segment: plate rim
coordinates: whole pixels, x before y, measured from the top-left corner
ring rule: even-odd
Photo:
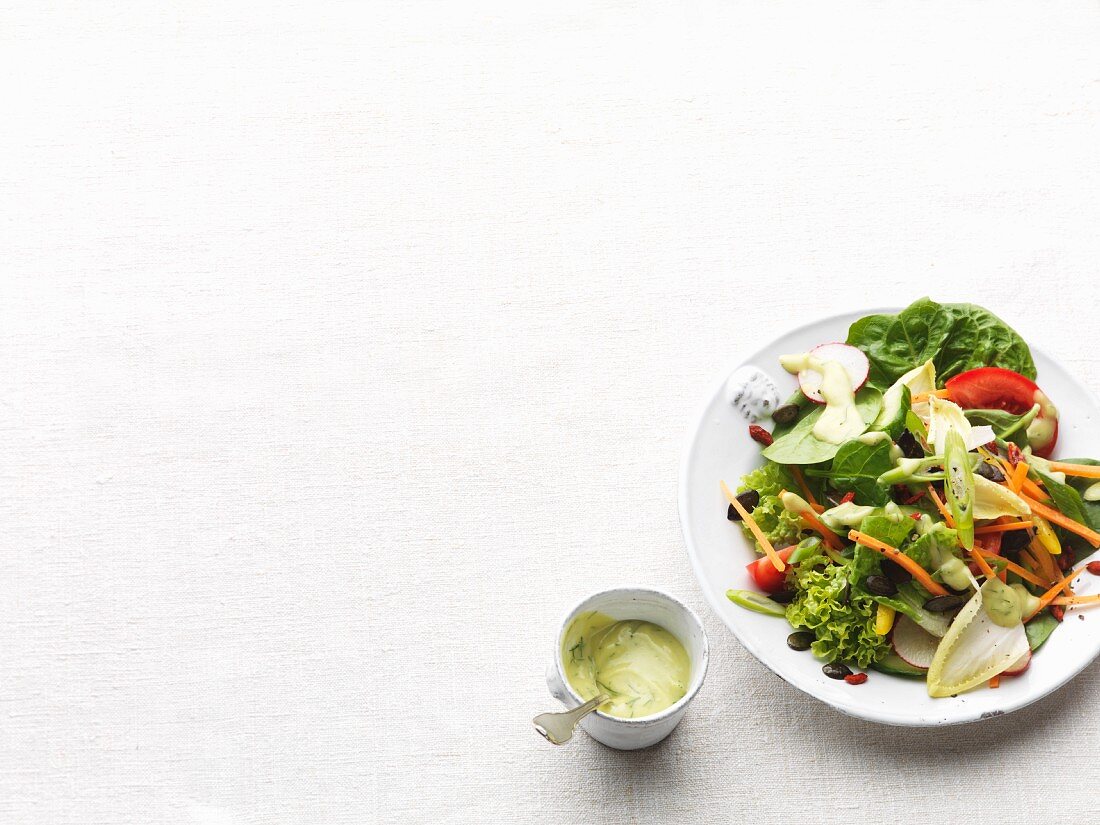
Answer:
[[[868,706],[865,713],[858,708],[839,705],[784,677],[759,651],[758,647],[727,620],[720,609],[721,598],[706,587],[700,558],[691,529],[687,511],[690,464],[695,445],[703,432],[708,412],[716,398],[722,393],[732,372],[742,366],[753,364],[761,354],[780,339],[817,325],[847,323],[872,314],[896,314],[905,307],[873,307],[846,312],[818,316],[802,323],[785,328],[766,343],[745,357],[728,361],[725,369],[714,382],[691,418],[682,444],[678,480],[678,515],[683,539],[696,581],[710,610],[748,652],[762,665],[792,687],[844,715],[870,722],[898,727],[941,727],[974,723],[1015,712],[1055,693],[1076,677],[1100,655],[1100,646],[1075,669],[1068,669],[1064,677],[1046,690],[1024,695],[994,712],[968,708],[949,719],[900,716]],[[1100,398],[1059,361],[1048,354],[1043,349],[1028,342],[1029,349],[1054,364],[1065,373],[1099,411]]]

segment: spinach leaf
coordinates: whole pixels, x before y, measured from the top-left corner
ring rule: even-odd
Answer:
[[[796,426],[798,422],[818,406],[812,402],[802,393],[801,389],[797,389],[781,406],[792,405],[798,407],[798,414],[796,418],[787,424],[780,424],[776,423],[772,431],[773,438],[777,439],[784,435]]]
[[[1036,369],[1028,346],[1016,332],[995,315],[982,307],[972,304],[944,304],[944,308],[955,315],[956,319],[966,319],[967,324],[973,324],[977,331],[976,342],[969,358],[956,369],[945,369],[937,375],[941,381],[961,372],[981,366],[997,366],[1013,370],[1031,379],[1036,378]]]
[[[937,368],[937,378],[940,383],[957,374],[976,367],[993,365],[1012,369],[1030,378],[1035,378],[1035,367],[1028,347],[1018,334],[988,310],[972,304],[940,304],[923,297],[896,315],[871,315],[857,321],[850,327],[847,342],[858,347],[866,353],[871,363],[871,380],[878,387],[888,386],[905,372],[931,358]]]
[[[1059,482],[1038,470],[1034,470],[1053,500],[1054,506],[1064,515],[1086,526],[1093,527],[1085,510],[1085,504],[1080,494],[1074,487]]]
[[[1065,485],[1059,485],[1055,482],[1056,486],[1067,486],[1076,493],[1084,523],[1092,529],[1100,531],[1100,501],[1087,501],[1081,496],[1088,488],[1097,482],[1097,480],[1081,477],[1067,476]],[[1088,458],[1065,459],[1066,463],[1080,464],[1093,466],[1100,465],[1100,461]],[[1057,506],[1061,509],[1057,494],[1048,487]],[[1090,547],[1088,551],[1090,555],[1095,549]],[[1047,483],[1044,477],[1044,484]]]
[[[890,456],[891,443],[886,439],[873,445],[867,445],[855,439],[842,444],[833,460],[830,472],[833,487],[842,493],[853,492],[857,503],[883,507],[889,500],[888,489],[878,481],[879,476],[891,469],[893,465]]]
[[[1044,609],[1025,625],[1025,632],[1031,651],[1037,650],[1057,627],[1059,623],[1051,614],[1049,610]]]
[[[764,457],[781,464],[794,465],[816,464],[832,459],[839,449],[840,445],[820,440],[811,431],[824,410],[824,406],[818,406],[800,420],[793,428],[778,438],[762,452]],[[872,387],[865,387],[856,394],[856,407],[864,423],[868,425],[876,418],[882,407],[882,393]]]
[[[978,425],[988,425],[992,427],[996,437],[1008,441],[1012,441],[1021,447],[1029,446],[1029,440],[1026,432],[1027,428],[1037,415],[1039,410],[1039,405],[1035,405],[1026,413],[1019,415],[996,409],[981,409],[963,410],[964,414],[971,424]]]

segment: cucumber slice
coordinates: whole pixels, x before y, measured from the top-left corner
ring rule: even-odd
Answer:
[[[785,617],[785,606],[757,592],[748,590],[736,590],[730,589],[726,594],[730,601],[752,611],[766,615],[781,617]]]
[[[872,430],[880,430],[886,433],[891,440],[896,440],[906,428],[906,419],[910,412],[911,392],[907,386],[902,385],[890,400],[884,395],[884,407],[872,425]]]
[[[926,671],[912,666],[899,657],[896,653],[890,652],[879,661],[872,664],[871,667],[880,672],[888,674],[912,678],[917,678],[924,679]]]

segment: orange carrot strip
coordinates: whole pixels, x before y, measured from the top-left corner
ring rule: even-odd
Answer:
[[[1054,461],[1049,462],[1051,470],[1063,472],[1067,475],[1089,478],[1096,478],[1100,479],[1100,466],[1085,465]]]
[[[802,473],[800,468],[796,466],[791,466],[790,468],[793,476],[801,490],[807,502],[816,513],[822,513],[825,509],[815,498],[809,488]]]
[[[1100,594],[1091,594],[1093,595],[1075,596],[1070,597],[1064,596],[1059,596],[1051,600],[1053,604],[1064,606],[1070,606],[1100,603]]]
[[[932,485],[929,485],[928,489],[931,497],[949,527],[955,528],[954,518],[944,503],[939,497]]]
[[[1030,551],[1034,557],[1042,574],[1047,578],[1048,584],[1052,584],[1060,578],[1053,558],[1035,535],[1033,535],[1029,547]]]
[[[970,550],[969,554],[980,570],[987,579],[992,579],[997,577],[996,573],[978,550],[976,548]]]
[[[843,544],[837,536],[813,513],[809,511],[805,511],[801,513],[802,519],[814,530],[820,534],[824,542],[831,548],[835,550],[839,550],[843,548]]]
[[[1000,684],[1000,674],[993,676],[989,681],[988,685],[990,689],[997,689]]]
[[[1100,534],[1066,516],[1059,511],[1045,505],[1026,495],[1022,496],[1036,514],[1082,537],[1093,547],[1100,547]]]
[[[1020,461],[1015,467],[1012,475],[1009,480],[1009,486],[1012,492],[1019,494],[1024,480],[1027,476],[1029,468],[1026,462]]]
[[[995,558],[997,563],[1004,566],[1006,570],[1010,571],[1014,573],[1024,580],[1041,587],[1048,583],[1021,566],[1001,557],[993,557],[981,552],[982,558]]]
[[[983,535],[1001,533],[1016,530],[1031,528],[1034,524],[1029,520],[1001,524],[995,524],[979,527],[975,529],[975,535]]]
[[[773,565],[778,572],[784,572],[785,564],[767,538],[749,513],[730,490],[724,481],[720,481],[720,486],[729,503],[741,516]]]
[[[1027,548],[1021,551],[1020,556],[1021,560],[1027,561],[1030,565],[1030,568],[1033,573],[1038,574],[1043,572],[1043,567],[1038,561],[1036,556],[1030,548]],[[1049,580],[1045,583],[1049,584]]]
[[[1042,502],[1049,501],[1049,497],[1042,488],[1029,478],[1025,477],[1022,483],[1021,489],[1021,493],[1029,495]]]
[[[848,535],[849,539],[884,555],[900,565],[913,575],[929,592],[935,595],[948,595],[948,591],[932,579],[928,573],[914,560],[899,550],[895,548],[856,530],[851,530]]]
[[[1084,565],[1079,568],[1072,571],[1043,594],[1040,598],[1039,603],[1035,610],[1026,618],[1030,619],[1045,607],[1057,598],[1064,587],[1068,586],[1073,579],[1085,572],[1087,565]],[[1080,598],[1071,596],[1068,598]]]

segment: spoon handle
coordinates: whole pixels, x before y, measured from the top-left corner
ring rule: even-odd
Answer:
[[[534,728],[549,741],[556,745],[562,745],[571,739],[576,725],[584,716],[593,711],[601,704],[609,700],[609,696],[602,693],[573,709],[562,712],[540,714],[533,719]]]

